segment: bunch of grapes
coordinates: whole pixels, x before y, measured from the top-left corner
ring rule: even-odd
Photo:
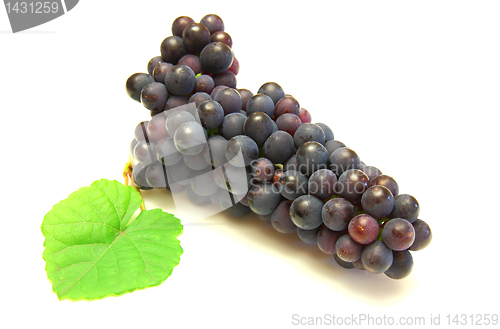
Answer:
[[[418,218],[420,210],[419,203],[413,196],[399,193],[399,186],[392,176],[384,175],[377,167],[365,165],[355,151],[334,138],[334,132],[324,123],[311,123],[311,114],[300,105],[297,99],[286,93],[279,84],[272,82],[264,83],[255,94],[247,89],[236,89],[236,81],[239,65],[232,50],[232,39],[225,30],[223,20],[216,15],[207,15],[198,23],[186,16],[178,17],[172,24],[172,35],[161,42],[161,56],[153,57],[148,64],[148,73],[135,73],[127,79],[126,88],[128,95],[150,110],[151,119],[138,124],[129,149],[133,158],[132,182],[140,189],[166,188],[175,195],[183,194],[196,206],[214,205],[231,216],[240,217],[252,212],[282,234],[296,233],[304,243],[316,244],[321,251],[332,255],[340,266],[385,274],[392,279],[401,279],[409,275],[413,267],[412,251],[420,250],[428,246],[432,238],[431,230],[427,223]]]

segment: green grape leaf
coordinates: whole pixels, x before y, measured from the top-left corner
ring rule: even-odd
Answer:
[[[178,218],[159,209],[143,211],[134,219],[131,218],[142,203],[139,195],[132,187],[113,181],[103,179],[95,182],[89,187],[84,187],[73,193],[66,199],[57,204],[45,215],[41,228],[45,237],[43,257],[46,262],[46,272],[59,299],[88,300],[100,299],[109,296],[116,296],[136,290],[159,285],[168,278],[179,261],[183,251],[176,237],[182,232],[182,226]]]

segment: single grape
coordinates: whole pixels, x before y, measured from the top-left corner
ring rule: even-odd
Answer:
[[[209,94],[211,93],[215,86],[215,83],[212,77],[208,75],[202,74],[196,78],[196,84],[194,90],[195,93],[199,92],[203,92]]]
[[[163,111],[165,108],[166,102],[169,95],[167,90],[164,84],[157,82],[152,82],[144,87],[141,92],[141,102],[144,107],[149,110],[154,110]]]
[[[418,251],[423,249],[427,247],[430,243],[432,239],[432,233],[430,228],[428,224],[424,221],[420,219],[416,219],[412,224],[414,226],[415,234],[415,239],[413,244],[411,245],[410,250],[414,251]]]
[[[258,146],[262,146],[267,139],[273,132],[273,120],[269,116],[262,112],[257,112],[249,115],[245,121],[243,126],[244,132],[247,136],[251,138],[256,142]]]
[[[143,73],[135,73],[128,78],[126,82],[126,91],[129,97],[136,101],[141,102],[141,92],[144,87],[149,84],[155,82],[153,78],[149,74]]]
[[[155,81],[164,84],[166,75],[169,70],[173,67],[173,64],[162,62],[157,65],[153,70],[153,71],[152,75]]]
[[[206,162],[202,150],[202,152],[199,153],[195,155],[191,155],[183,154],[183,158],[184,162],[187,166],[193,170],[197,171],[202,170],[210,166],[207,162]],[[208,148],[206,147],[205,146],[204,151]]]
[[[236,77],[234,73],[228,69],[228,70],[225,71],[221,73],[215,74],[214,73],[213,78],[215,86],[224,85],[231,88],[235,89],[237,85],[237,81]]]
[[[399,193],[399,188],[397,182],[391,177],[387,175],[380,175],[370,180],[370,186],[379,185],[383,186],[389,189],[395,198]]]
[[[178,95],[180,96],[187,95],[192,92],[196,84],[196,79],[195,74],[191,68],[185,65],[175,65],[169,69],[166,75],[165,80],[165,85],[168,91],[173,95]]]
[[[213,14],[210,14],[205,16],[201,19],[200,23],[207,27],[207,28],[211,34],[212,34],[219,31],[224,31],[224,24],[222,19],[217,15]]]
[[[214,99],[214,101],[218,102],[222,106],[224,115],[231,113],[240,112],[242,105],[242,101],[241,97],[239,93],[236,89],[230,88],[226,88],[217,93]]]
[[[147,165],[145,165],[141,163],[137,163],[133,168],[132,173],[132,180],[135,186],[140,189],[145,190],[149,190],[153,188],[147,183],[146,177]]]
[[[165,138],[170,137],[166,129],[166,118],[165,114],[162,112],[157,115],[153,117],[152,117],[147,126],[147,132],[149,139],[155,142],[157,142]]]
[[[134,137],[136,141],[142,141],[147,140],[145,141],[149,142],[149,137],[147,133],[147,127],[149,123],[149,121],[141,121],[135,128],[134,133]]]
[[[186,49],[193,54],[200,53],[205,46],[211,42],[211,37],[210,32],[205,25],[198,23],[193,22],[185,26],[182,35],[183,42]]]
[[[349,169],[342,174],[339,178],[336,186],[337,194],[342,197],[353,203],[356,203],[360,202],[363,194],[368,188],[369,180],[365,173],[358,169]]]
[[[149,165],[146,169],[145,176],[146,180],[149,185],[150,186],[154,188],[166,188],[168,185],[167,178],[164,170],[164,166],[161,162],[157,161],[155,161],[155,162]]]
[[[341,260],[337,254],[334,254],[333,256],[338,265],[346,269],[352,269],[356,267],[352,264],[355,262],[348,262]],[[359,259],[358,260],[359,262]]]
[[[194,21],[193,19],[187,16],[181,16],[176,18],[173,22],[171,30],[173,35],[175,36],[182,37],[183,32],[185,27],[191,23],[195,22]]]
[[[156,161],[156,148],[154,144],[146,142],[145,140],[138,142],[138,143],[134,148],[134,150],[133,155],[136,160],[145,165],[148,165]]]
[[[165,167],[166,172],[168,180],[170,186],[175,185],[175,183],[182,185],[189,185],[191,176],[194,171],[186,165],[183,161],[179,161],[176,165]]]
[[[360,259],[362,251],[363,251],[364,247],[363,245],[353,240],[349,234],[344,234],[337,240],[335,248],[337,256],[342,260],[346,262],[353,262]]]
[[[394,205],[394,198],[390,190],[383,186],[379,185],[375,185],[368,188],[363,194],[361,199],[361,203],[364,211],[372,216],[376,219],[381,219],[388,216],[393,211]]]
[[[240,65],[238,60],[235,56],[231,65],[228,70],[228,71],[232,72],[235,76],[239,73]]]
[[[415,221],[419,214],[420,210],[418,201],[412,196],[407,194],[399,194],[394,199],[394,207],[393,211],[389,215],[390,218],[403,218],[407,220],[411,223]]]
[[[389,269],[392,264],[393,260],[393,254],[392,250],[387,247],[382,241],[376,240],[370,244],[365,247],[361,255],[361,259],[363,267],[370,272],[375,273],[383,273]]]
[[[184,111],[177,111],[176,113],[169,115],[167,119],[166,120],[166,129],[168,133],[170,136],[174,136],[175,133],[180,125],[186,122],[194,122],[195,120],[194,116],[189,113],[190,112]]]
[[[215,182],[213,175],[210,168],[208,167],[204,169],[199,171],[193,171],[190,178],[190,185],[193,191],[197,194],[201,196],[210,196],[216,193],[219,188]]]
[[[295,133],[295,132],[302,124],[302,123],[299,117],[291,113],[286,113],[282,115],[276,120],[276,123],[279,130],[281,130],[285,131],[291,135],[293,137]]]
[[[256,94],[247,101],[246,108],[246,112],[249,114],[257,112],[262,112],[266,114],[272,119],[274,115],[274,104],[272,98],[265,94]]]
[[[262,183],[269,182],[273,179],[275,170],[273,163],[269,159],[265,158],[259,158],[255,160],[250,164],[253,177],[255,181]]]
[[[370,181],[378,176],[382,175],[382,172],[377,168],[373,166],[363,166],[365,167],[360,166],[360,170],[361,170],[366,173]]]
[[[174,109],[181,106],[188,104],[188,100],[187,98],[183,96],[179,96],[171,95],[167,100],[166,107],[164,108]]]
[[[201,103],[197,108],[198,114],[202,125],[205,129],[209,130],[217,128],[222,122],[224,118],[224,111],[222,106],[216,101],[212,100],[208,100]]]
[[[345,144],[339,141],[335,140],[330,140],[325,143],[325,147],[327,148],[328,152],[330,155],[336,150],[340,148],[345,148],[346,146]]]
[[[301,108],[300,111],[299,118],[301,119],[302,123],[311,123],[312,119],[310,113],[305,108]]]
[[[176,149],[174,141],[172,137],[166,137],[158,142],[156,148],[157,154],[157,158],[167,166],[171,166],[176,164],[183,158],[181,153]]]
[[[415,231],[413,225],[405,219],[401,218],[394,218],[385,223],[384,227],[382,231],[382,238],[385,244],[391,249],[397,251],[408,249],[414,243],[415,237]]]
[[[263,149],[264,155],[273,163],[277,164],[281,164],[287,161],[292,156],[295,154],[295,148],[293,139],[291,135],[284,131],[276,131],[271,134],[267,139],[264,144]]]
[[[317,244],[319,249],[325,253],[332,255],[337,253],[335,248],[337,240],[346,233],[341,232],[333,231],[325,226],[319,226],[322,227],[318,233],[317,238]]]
[[[215,86],[210,94],[210,96],[214,99],[217,94],[222,90],[230,87],[223,85],[218,85],[220,86]]]
[[[226,159],[233,165],[237,167],[242,167],[249,166],[253,160],[255,160],[258,158],[259,152],[257,144],[249,137],[244,135],[239,135],[230,139],[227,144],[225,153],[226,155]]]
[[[147,68],[149,75],[153,76],[153,71],[157,65],[163,62],[163,60],[161,56],[156,56],[152,58],[151,58],[147,65]]]
[[[393,260],[392,264],[387,271],[384,272],[387,276],[393,279],[402,279],[407,277],[411,273],[413,266],[413,258],[409,250],[405,250],[403,251],[393,251]]]
[[[238,135],[243,135],[243,125],[247,117],[240,113],[230,113],[224,117],[222,122],[219,128],[219,132],[222,136],[228,140]]]
[[[322,219],[324,224],[330,229],[334,231],[342,231],[347,229],[349,223],[356,215],[356,211],[354,205],[347,200],[342,198],[335,198],[326,202],[322,210]]]
[[[353,169],[359,169],[360,165],[360,159],[358,155],[353,150],[343,147],[345,148],[339,148],[330,154],[329,160],[329,164],[330,168],[337,176],[341,176],[345,171]]]
[[[180,152],[184,154],[193,155],[200,153],[204,149],[206,142],[206,132],[200,124],[196,122],[190,121],[182,124],[178,127],[174,135],[174,139],[175,145]],[[168,118],[167,121],[168,124]]]
[[[294,200],[290,208],[290,213],[292,221],[300,228],[305,229],[312,229],[316,228],[322,224],[322,220],[321,213],[323,205],[323,202],[319,199],[311,195],[303,195]]]
[[[247,89],[238,89],[238,93],[239,92],[242,99],[242,110],[245,111],[246,111],[247,104],[249,100],[253,97],[253,93]]]
[[[203,48],[200,54],[200,59],[203,69],[208,73],[214,74],[221,73],[225,71],[231,66],[233,59],[234,55],[230,47],[225,44],[221,42],[211,42]]]
[[[323,145],[325,142],[325,136],[323,130],[318,126],[314,124],[308,123],[302,123],[302,125],[295,131],[294,138],[295,147],[298,148],[303,144],[310,141],[315,141]]]
[[[240,195],[248,193],[249,189],[251,185],[250,183],[252,179],[251,174],[243,167],[236,167],[228,163],[222,167],[225,171],[224,174],[225,174],[224,178],[226,179],[226,188],[231,192],[236,195]]]
[[[184,55],[178,62],[178,65],[184,65],[190,67],[196,75],[201,74],[202,72],[202,68],[201,63],[198,56],[191,54],[186,54],[188,55]]]
[[[319,169],[313,173],[310,177],[308,182],[308,186],[309,194],[313,195],[317,197],[322,200],[325,200],[330,198],[334,195],[335,191],[334,189],[337,182],[337,178],[335,174],[331,171],[327,169]]]
[[[280,192],[283,197],[289,200],[294,200],[299,197],[308,193],[307,186],[308,181],[306,176],[302,175],[300,172],[294,170],[290,170],[283,173],[280,177],[278,183],[278,188]]]
[[[323,227],[323,225],[311,230],[306,230],[299,228],[297,228],[297,234],[302,241],[308,244],[317,244],[317,237],[318,233]]]
[[[213,100],[210,95],[204,92],[196,92],[189,98],[188,103],[195,103],[196,107],[198,107],[202,102],[207,101],[211,101]]]
[[[315,124],[321,127],[325,135],[325,141],[327,142],[333,140],[334,140],[334,134],[330,127],[327,125],[323,123],[317,123]]]
[[[257,93],[260,94],[265,94],[269,96],[270,96],[274,103],[276,105],[279,100],[284,97],[285,97],[285,93],[282,87],[278,84],[274,82],[269,82],[264,84],[259,88],[259,89]]]
[[[271,214],[281,201],[281,196],[277,188],[273,184],[267,183],[262,184],[257,184],[253,185],[249,191],[247,197],[249,206],[251,210],[255,213],[259,215],[266,215]]]
[[[225,155],[225,151],[228,141],[223,137],[219,135],[215,135],[210,137],[207,142],[207,146],[202,152],[205,161],[210,165],[216,168],[221,166],[227,163],[227,160]]]
[[[231,48],[233,44],[233,42],[231,36],[226,32],[222,31],[218,31],[211,34],[211,42],[220,42],[224,43]]]
[[[285,234],[289,234],[293,233],[297,230],[297,226],[293,222],[290,217],[290,207],[293,201],[287,200],[281,202],[275,209],[272,213],[271,218],[271,224],[275,230],[281,233]]]
[[[274,110],[275,119],[279,118],[282,115],[286,113],[290,113],[299,116],[300,114],[300,104],[293,96],[287,95],[286,96],[280,99],[276,104]]]
[[[174,65],[177,64],[178,60],[188,53],[188,51],[184,46],[182,38],[174,35],[175,36],[170,36],[164,39],[161,44],[160,49],[162,58],[165,62],[170,63]]]
[[[371,216],[367,214],[361,214],[351,219],[348,225],[348,231],[353,240],[361,244],[370,244],[378,238],[379,234],[379,225],[376,219]]]
[[[318,170],[326,169],[328,159],[329,155],[325,147],[319,143],[314,141],[310,141],[301,145],[298,149],[296,155],[296,160],[299,171],[303,174],[309,176]]]

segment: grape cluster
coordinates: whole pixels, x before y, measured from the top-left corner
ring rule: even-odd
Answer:
[[[247,89],[236,89],[236,81],[239,65],[232,50],[232,37],[225,31],[222,19],[216,15],[207,15],[198,23],[186,16],[179,17],[172,23],[172,35],[161,42],[161,56],[153,57],[148,64],[148,73],[135,73],[126,81],[126,91],[131,98],[142,103],[150,111],[151,119],[138,124],[129,149],[134,161],[132,176],[134,184],[141,189],[167,188],[174,194],[184,193],[191,202],[198,206],[213,205],[236,218],[252,212],[279,232],[285,234],[296,233],[304,243],[316,244],[321,251],[332,255],[340,266],[385,274],[392,279],[401,279],[409,275],[413,266],[411,251],[421,250],[429,245],[433,235],[427,223],[418,218],[420,210],[419,203],[413,196],[399,193],[399,186],[392,176],[384,175],[377,167],[365,165],[355,151],[334,138],[334,132],[324,123],[312,123],[310,113],[300,105],[297,99],[286,93],[279,84],[272,82],[264,83],[255,94]]]

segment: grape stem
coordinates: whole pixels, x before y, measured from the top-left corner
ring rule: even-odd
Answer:
[[[130,185],[138,192],[141,202],[140,208],[141,212],[146,210],[145,206],[140,189],[137,188],[134,183],[132,177],[132,172],[133,168],[131,162],[129,161],[125,166],[123,170],[123,176],[125,181],[125,185],[128,186],[130,181]]]

